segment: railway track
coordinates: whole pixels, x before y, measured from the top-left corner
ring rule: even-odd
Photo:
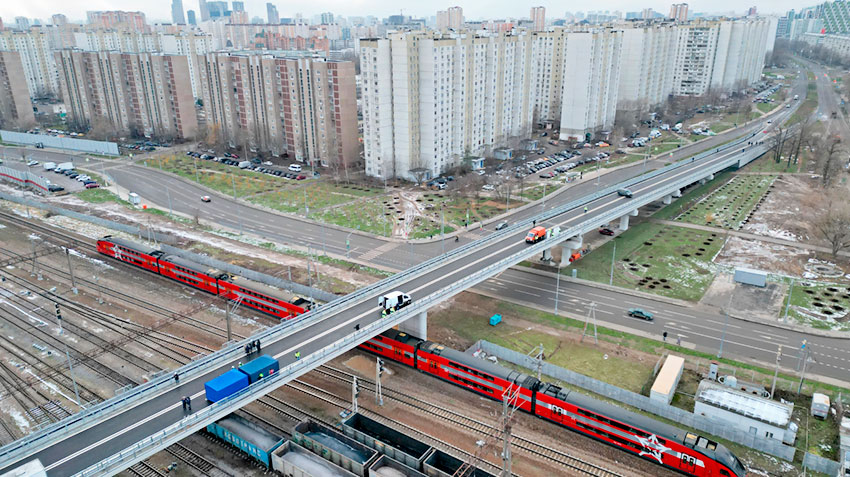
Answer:
[[[400,392],[382,385],[383,397],[392,399],[400,403],[486,436],[502,434],[500,430],[491,425],[469,417],[455,411]],[[579,472],[585,475],[613,477],[619,474],[592,463],[580,459],[563,452],[538,443],[514,433],[511,437],[512,445],[534,456],[539,457],[558,464],[567,468],[574,472]],[[313,371],[326,377],[350,385],[355,375],[324,364]],[[365,390],[374,392],[375,386],[374,381],[358,376],[358,382]]]
[[[165,477],[166,474],[163,473],[151,465],[146,461],[141,461],[128,468],[127,471],[131,474],[138,477]]]
[[[166,448],[167,452],[203,474],[204,475],[214,477],[233,477],[233,475],[223,471],[210,461],[193,451],[179,443],[175,443]]]

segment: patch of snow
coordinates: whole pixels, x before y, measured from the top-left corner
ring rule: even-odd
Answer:
[[[73,249],[69,249],[69,254],[83,259],[88,261],[102,268],[109,269],[114,269],[114,268],[102,260],[90,257],[83,253]]]
[[[30,422],[27,419],[19,410],[13,407],[9,406],[0,406],[0,411],[12,418],[18,428],[26,434],[31,426]]]
[[[749,223],[744,226],[743,230],[752,233],[784,240],[796,242],[800,240],[800,237],[788,231],[779,229],[772,229],[767,224],[761,223]]]

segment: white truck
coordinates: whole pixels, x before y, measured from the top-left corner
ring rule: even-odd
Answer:
[[[251,162],[249,161],[242,161],[238,163],[238,167],[241,169],[245,169],[251,166]]]
[[[56,168],[56,164],[53,162],[47,162],[43,164],[43,166],[44,170],[48,171],[52,170]]]
[[[74,168],[74,164],[71,162],[64,162],[66,163],[61,163],[57,165],[56,166],[54,172],[60,173],[64,173],[66,171],[75,169]]]
[[[379,297],[379,306],[382,307],[384,311],[395,311],[410,304],[412,302],[410,295],[404,293],[400,291],[395,291]]]

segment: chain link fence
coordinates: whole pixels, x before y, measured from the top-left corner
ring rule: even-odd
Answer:
[[[553,378],[625,404],[676,422],[683,426],[693,428],[735,442],[789,461],[793,460],[796,449],[773,439],[767,439],[732,428],[727,422],[713,420],[676,407],[652,401],[649,397],[617,387],[590,377],[544,362],[540,364],[542,373]],[[471,352],[479,349],[504,361],[530,369],[537,369],[538,361],[530,356],[481,340],[466,352]]]

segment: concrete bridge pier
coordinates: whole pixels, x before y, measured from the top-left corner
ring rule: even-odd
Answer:
[[[560,265],[562,267],[570,265],[569,257],[577,250],[581,249],[583,245],[583,239],[581,235],[578,235],[566,241],[561,244],[562,249]]]
[[[551,248],[547,249],[544,249],[543,252],[542,256],[540,260],[543,261],[551,261],[552,259]]]
[[[668,205],[672,203],[672,199],[673,199],[672,195],[668,195],[664,197],[662,202],[663,202],[664,205]]]
[[[427,311],[422,311],[416,316],[412,317],[398,325],[398,330],[409,334],[424,340],[427,340]]]
[[[635,209],[628,214],[621,217],[620,220],[619,229],[623,231],[624,231],[628,230],[629,226],[629,217],[632,216],[637,216],[638,214],[638,209]]]
[[[677,189],[672,195],[673,198],[681,198],[682,196],[681,189]],[[713,174],[711,177],[713,178]]]

